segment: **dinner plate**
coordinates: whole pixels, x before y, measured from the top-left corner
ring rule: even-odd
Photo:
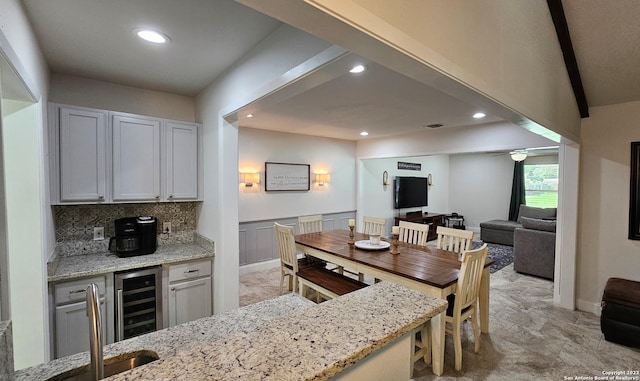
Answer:
[[[378,245],[373,244],[368,240],[362,240],[360,241],[356,241],[355,244],[356,247],[361,249],[368,250],[382,250],[386,249],[390,247],[390,243],[385,241],[381,241]]]

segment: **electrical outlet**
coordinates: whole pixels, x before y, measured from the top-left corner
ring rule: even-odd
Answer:
[[[162,232],[166,234],[170,234],[172,231],[171,222],[163,222],[163,225]]]
[[[94,227],[93,234],[93,240],[104,240],[104,227]]]

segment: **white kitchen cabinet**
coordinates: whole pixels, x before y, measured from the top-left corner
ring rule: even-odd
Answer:
[[[160,123],[159,119],[127,116],[118,114],[114,114],[112,118],[113,150],[113,201],[160,201]]]
[[[86,300],[86,287],[94,282],[98,287],[100,296],[100,311],[102,322],[102,338],[103,344],[113,343],[114,339],[113,279],[112,274],[63,282],[52,285],[54,300],[54,319],[55,357],[58,358],[89,350],[89,319],[87,315]]]
[[[213,312],[212,307],[212,291],[211,260],[204,260],[191,262],[168,266],[168,325],[169,327],[201,318],[211,316]]]
[[[61,202],[104,202],[106,197],[106,171],[107,115],[105,111],[91,109],[70,107],[65,106],[52,109],[55,116],[54,124],[55,140],[59,142],[59,181],[51,181],[55,188],[54,199],[58,199],[58,195]]]
[[[196,200],[198,197],[198,124],[167,121],[164,128],[165,140],[163,154],[164,170],[163,184],[164,182],[164,199],[168,201],[187,200]]]

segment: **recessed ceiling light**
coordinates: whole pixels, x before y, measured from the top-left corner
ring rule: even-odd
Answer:
[[[251,114],[247,114],[246,117],[248,118],[252,118],[254,115],[250,113]]]
[[[351,73],[360,73],[365,71],[366,69],[367,68],[363,65],[359,65],[355,66],[351,69],[348,71]]]
[[[139,28],[140,29],[134,29],[134,33],[140,38],[146,41],[158,44],[162,44],[166,43],[170,41],[169,37],[159,32],[147,29],[143,29]]]
[[[363,131],[359,134],[362,136],[368,136],[368,132],[364,131]]]
[[[478,119],[484,118],[486,116],[485,114],[481,112],[476,112],[478,113],[473,114],[473,118]]]

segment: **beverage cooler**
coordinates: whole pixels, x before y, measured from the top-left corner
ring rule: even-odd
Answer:
[[[126,272],[115,273],[116,311],[116,325],[115,329],[116,341],[120,341],[128,338],[155,331],[162,328],[162,284],[161,280],[162,274],[161,266],[157,266]]]

